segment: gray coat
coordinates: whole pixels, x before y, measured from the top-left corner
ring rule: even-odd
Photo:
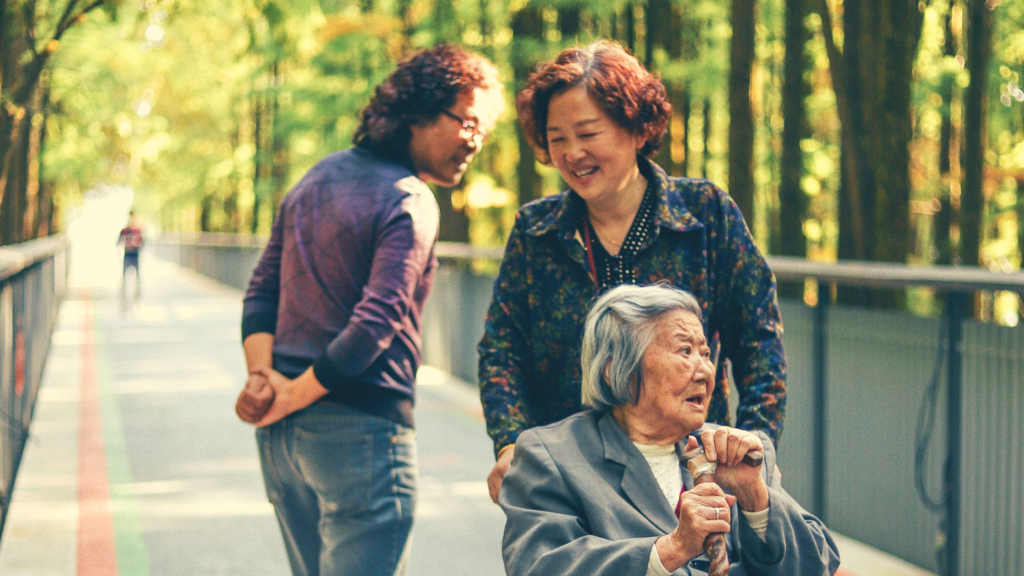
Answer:
[[[575,575],[644,576],[652,547],[658,538],[674,530],[678,522],[643,456],[618,426],[611,412],[584,411],[552,425],[527,430],[517,440],[512,466],[504,480],[499,501],[507,517],[503,543],[503,554],[507,575]],[[769,488],[770,506],[767,542],[763,542],[749,526],[735,504],[732,509],[732,529],[726,536],[731,576],[754,575],[803,576],[833,574],[840,564],[836,546],[823,523],[805,510],[783,489],[775,465],[775,451],[767,437],[759,433],[765,448],[764,474]],[[708,561],[702,553],[673,574],[705,575]],[[681,466],[684,485],[690,490],[694,483],[685,466]]]

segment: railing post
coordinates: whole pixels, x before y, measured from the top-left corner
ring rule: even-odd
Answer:
[[[831,291],[829,285],[823,282],[818,283],[818,299],[813,316],[813,374],[814,396],[813,419],[814,440],[813,449],[813,504],[817,515],[824,523],[826,515],[827,493],[826,489],[827,475],[826,459],[827,455],[827,421],[826,417],[827,405],[827,318]]]
[[[949,292],[946,313],[948,325],[947,374],[947,448],[946,467],[944,471],[944,488],[946,499],[944,535],[944,576],[959,576],[960,534],[961,466],[962,428],[962,348],[963,324],[967,309],[969,294],[961,292]]]

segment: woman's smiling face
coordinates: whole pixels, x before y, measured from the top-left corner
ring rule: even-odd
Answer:
[[[633,134],[618,124],[600,108],[584,87],[580,85],[554,95],[549,102],[546,132],[551,160],[567,184],[588,203],[609,203],[613,196],[623,192],[639,175],[636,154],[645,142],[642,138]]]

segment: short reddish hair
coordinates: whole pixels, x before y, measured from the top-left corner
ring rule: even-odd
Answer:
[[[547,165],[551,164],[546,133],[549,103],[552,97],[574,87],[583,85],[604,113],[632,134],[643,137],[645,142],[639,153],[650,158],[661,146],[671,111],[666,91],[660,80],[648,72],[628,50],[614,42],[600,41],[583,48],[565,49],[553,62],[540,64],[516,99],[517,112],[526,138],[534,148],[539,161]]]

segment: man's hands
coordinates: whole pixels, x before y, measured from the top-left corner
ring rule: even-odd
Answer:
[[[272,368],[264,367],[251,370],[248,383],[233,408],[243,420],[258,426],[269,425],[312,404],[326,395],[329,391],[317,381],[312,366],[293,380]],[[250,383],[262,392],[256,393],[249,393]]]
[[[509,445],[503,448],[498,456],[496,464],[488,476],[487,481],[489,492],[493,502],[497,504],[501,486],[504,476],[508,471],[512,461],[514,450],[514,445]]]
[[[311,367],[295,379],[290,379],[270,367],[264,367],[251,370],[249,381],[236,402],[236,411],[243,420],[254,424],[258,427],[270,425],[299,410],[305,408],[329,392],[317,380]],[[262,392],[253,394],[248,391],[250,382]]]
[[[236,401],[235,410],[240,419],[249,423],[257,423],[267,412],[273,403],[276,394],[267,376],[258,370],[253,370],[250,374],[245,387],[240,393]]]

